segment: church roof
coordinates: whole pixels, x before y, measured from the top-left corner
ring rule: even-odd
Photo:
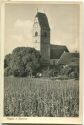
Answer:
[[[65,52],[69,52],[69,51],[66,46],[56,45],[50,45],[50,58],[53,59],[59,59],[64,52],[65,50]]]
[[[66,65],[78,65],[79,63],[79,53],[74,53],[64,52],[60,58],[58,62],[59,64]]]
[[[42,28],[45,28],[50,29],[49,22],[48,24],[48,19],[45,13],[37,12],[36,16],[38,19],[39,23]]]

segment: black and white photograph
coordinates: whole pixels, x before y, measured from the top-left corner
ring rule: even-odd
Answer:
[[[80,3],[73,3],[69,4],[69,3],[65,4],[59,3],[57,4],[45,2],[46,3],[34,2],[29,3],[5,3],[5,25],[4,60],[4,113],[4,117],[72,117],[77,118],[79,117],[80,95],[80,55]]]

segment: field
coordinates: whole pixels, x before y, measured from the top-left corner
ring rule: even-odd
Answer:
[[[4,98],[4,115],[7,116],[30,116],[37,117],[35,116],[44,117],[77,117],[79,114],[79,81],[77,80],[72,79],[68,80],[52,80],[48,78],[47,79],[39,78],[19,78],[9,77],[5,77],[4,87],[5,91]]]

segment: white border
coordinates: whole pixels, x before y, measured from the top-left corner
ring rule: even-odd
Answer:
[[[40,0],[35,1],[37,0],[29,1],[27,0],[23,1],[25,0],[21,0],[15,1],[16,0],[8,1],[10,0],[5,0],[5,2],[2,2],[1,11],[1,34],[2,32],[1,37],[1,78],[0,82],[1,80],[0,89],[0,97],[1,95],[0,100],[1,104],[0,105],[0,122],[3,123],[36,123],[40,124],[38,123],[42,124],[40,123],[49,124],[81,124],[82,122],[82,77],[83,79],[82,72],[82,58],[80,58],[80,75],[81,77],[79,85],[80,85],[79,92],[80,90],[80,104],[79,113],[79,117],[3,117],[3,99],[4,89],[3,70],[4,54],[4,40],[5,36],[4,38],[5,24],[5,4],[7,3],[11,4],[9,3],[17,3],[17,4],[21,3],[28,4],[32,3],[37,4],[37,3],[44,4],[42,3],[54,4],[52,3],[57,4],[80,4],[81,9],[80,12],[80,17],[82,17],[82,2],[78,1],[78,0],[70,2],[64,1],[63,0],[59,1],[53,0],[55,1],[47,0],[46,1],[42,0],[38,1]],[[80,41],[82,41],[82,23],[80,23]],[[84,56],[82,54],[83,47],[82,46],[82,42],[80,42],[80,57]],[[80,22],[82,22],[81,19],[83,18],[80,18]]]

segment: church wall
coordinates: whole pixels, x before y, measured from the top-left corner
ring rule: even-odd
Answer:
[[[49,63],[50,63],[50,27],[49,29],[48,24],[47,27],[45,22],[44,23],[43,25],[43,22],[40,22],[40,18],[42,20],[41,18],[43,18],[44,20],[44,17],[40,17],[39,18],[39,14],[38,17],[35,17],[33,28],[33,39],[34,43],[33,41],[34,45],[33,46],[35,49],[40,51],[42,58],[44,61],[42,62]],[[44,21],[47,21],[45,17],[45,20]],[[43,14],[42,16],[44,16]]]
[[[34,47],[35,49],[40,51],[40,36],[38,36],[37,38],[36,36],[34,43]]]
[[[41,47],[41,44],[40,46],[41,43],[40,44],[41,39],[40,37],[41,33],[41,29],[39,24],[37,22],[35,25],[34,23],[33,30],[33,46],[35,49],[40,51]],[[38,33],[36,37],[35,35],[36,31]]]
[[[57,65],[57,64],[59,60],[60,59],[50,59],[50,65]]]
[[[50,59],[50,31],[44,30],[42,30],[41,37],[41,54],[45,61],[46,59],[49,63]],[[45,37],[45,33],[46,31],[46,35]]]

